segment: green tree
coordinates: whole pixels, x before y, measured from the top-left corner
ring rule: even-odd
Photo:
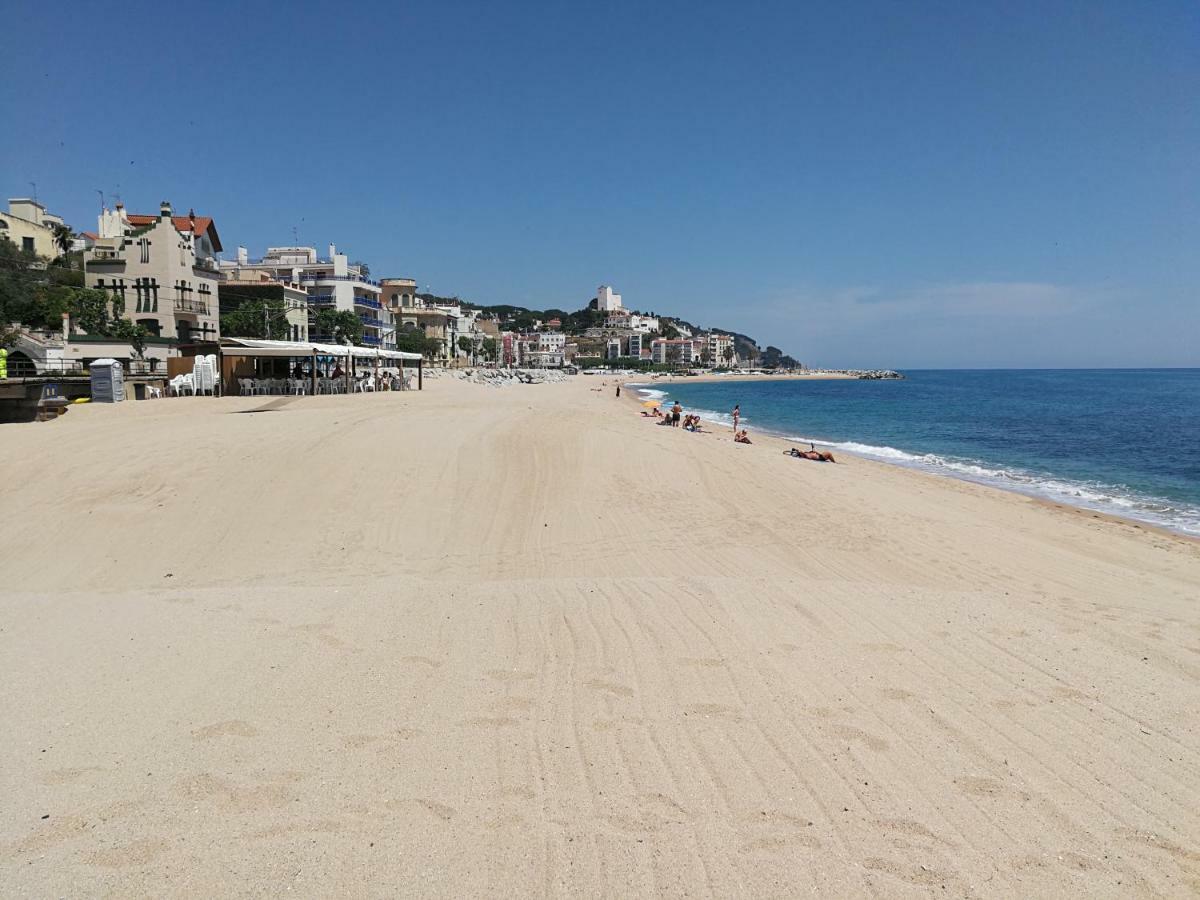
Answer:
[[[669,322],[661,322],[660,327],[660,332],[662,337],[669,340],[677,339],[680,337],[680,333],[676,327]]]
[[[232,336],[261,339],[285,340],[289,338],[290,324],[286,319],[287,309],[283,299],[256,298],[244,300],[232,309],[222,311],[220,317],[222,333]]]
[[[105,291],[96,289],[75,289],[70,312],[73,325],[90,334],[104,334],[108,324],[108,297]]]
[[[495,361],[498,354],[498,342],[493,338],[488,337],[483,340],[481,346],[481,351],[486,361]]]
[[[776,368],[780,366],[782,361],[783,353],[779,348],[773,346],[769,346],[763,351],[761,359],[763,368]]]
[[[0,323],[6,326],[11,323],[27,323],[35,310],[35,291],[44,275],[32,266],[39,262],[36,254],[22,249],[6,237],[0,237]]]
[[[326,308],[317,311],[314,318],[314,326],[317,333],[327,340],[337,343],[348,342],[352,344],[360,343],[363,332],[363,325],[355,313],[349,311]]]
[[[134,350],[138,358],[143,358],[147,338],[151,336],[148,330],[143,326],[125,318],[118,318],[108,327],[108,335],[119,340],[128,342]]]
[[[64,224],[56,224],[52,226],[54,244],[59,250],[60,257],[65,257],[70,252],[75,240],[76,236],[70,227]]]
[[[467,336],[460,336],[458,340],[458,349],[473,359],[474,344],[471,338]]]
[[[397,349],[405,352],[418,353],[431,360],[441,355],[444,344],[442,340],[428,336],[422,331],[413,326],[409,326],[397,334]]]

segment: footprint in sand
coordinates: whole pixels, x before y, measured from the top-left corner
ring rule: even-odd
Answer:
[[[924,825],[916,821],[905,819],[879,819],[876,824],[896,842],[901,839],[922,839],[931,843],[939,843],[952,848],[954,843],[941,838]]]
[[[950,876],[924,865],[900,864],[874,856],[863,861],[862,866],[869,870],[886,874],[910,884],[922,886],[930,886],[946,884],[950,880]]]
[[[108,868],[119,868],[145,865],[169,848],[163,841],[146,839],[137,841],[122,846],[105,848],[88,856],[86,861],[91,865]]]
[[[865,744],[871,750],[880,752],[888,750],[890,746],[888,742],[880,738],[870,734],[858,728],[850,726],[836,726],[833,731],[837,736],[845,740],[860,741]]]
[[[229,720],[209,725],[193,731],[193,737],[197,740],[204,740],[223,736],[254,737],[258,735],[258,730],[245,721],[239,720]]]
[[[626,686],[597,679],[591,679],[584,683],[590,689],[624,697],[628,697],[633,696],[634,692],[632,689]]]
[[[466,719],[461,724],[477,727],[496,728],[505,728],[515,726],[520,724],[519,720],[508,716],[502,716],[490,717],[480,716]]]
[[[955,777],[954,783],[962,792],[972,796],[984,797],[1005,795],[1011,793],[1010,789],[1002,782],[996,778],[985,776],[968,776]]]
[[[789,835],[774,835],[757,838],[742,844],[739,848],[740,852],[745,853],[790,854],[795,852],[797,848],[820,849],[822,844],[815,836],[803,834],[793,834]]]
[[[52,770],[40,778],[41,783],[48,785],[61,785],[74,782],[89,774],[100,773],[106,770],[96,766],[67,768]]]
[[[455,808],[427,798],[405,798],[386,801],[384,805],[391,810],[401,810],[415,806],[444,822],[450,821],[458,813]]]
[[[432,669],[439,668],[442,664],[441,662],[428,657],[415,655],[401,657],[402,662],[424,665]]]
[[[693,716],[700,716],[706,718],[719,718],[731,721],[740,721],[743,717],[737,709],[717,703],[701,703],[689,705],[685,711],[685,715]]]

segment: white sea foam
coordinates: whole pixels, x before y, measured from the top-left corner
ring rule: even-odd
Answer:
[[[665,391],[653,388],[631,385],[631,387],[635,387],[639,394],[646,399],[663,399],[667,394]]]

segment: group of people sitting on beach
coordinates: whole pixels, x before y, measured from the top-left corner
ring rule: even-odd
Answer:
[[[703,432],[700,416],[694,413],[682,417],[683,409],[679,402],[675,401],[669,410],[664,413],[659,405],[655,405],[649,410],[642,409],[641,416],[657,419],[659,425],[678,427],[694,432]],[[809,450],[802,450],[794,447],[784,452],[785,456],[823,462],[837,462],[831,452],[817,450],[811,442]],[[741,415],[739,404],[732,409],[732,417],[734,425],[734,443],[752,445],[747,429],[739,427]]]

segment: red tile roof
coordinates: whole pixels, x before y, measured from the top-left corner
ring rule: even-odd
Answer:
[[[193,220],[188,216],[173,216],[172,219],[176,229],[182,233],[193,233],[197,235],[207,233],[215,251],[220,253],[223,249],[215,225],[211,217],[201,216],[195,216],[193,229]],[[160,217],[152,215],[126,214],[130,224],[136,227],[150,225]]]

